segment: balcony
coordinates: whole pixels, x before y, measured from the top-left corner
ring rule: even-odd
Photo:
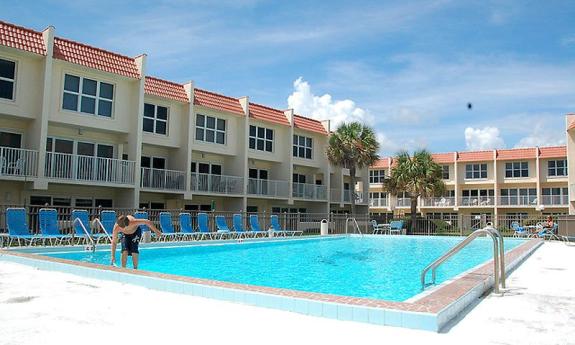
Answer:
[[[69,154],[48,152],[46,156],[45,169],[45,175],[47,178],[70,181],[93,182],[129,185],[134,184],[135,161],[133,161]]]
[[[330,191],[330,201],[336,203],[341,203],[342,192],[341,189],[336,188],[332,188]]]
[[[195,192],[201,192],[221,194],[232,195],[243,194],[244,186],[244,180],[242,177],[221,175],[207,174],[192,173],[191,178],[191,190]]]
[[[0,147],[0,177],[8,176],[13,177],[37,177],[38,155],[38,151],[16,148]]]
[[[460,201],[460,206],[482,207],[485,206],[493,206],[494,204],[494,197],[486,196],[474,196],[470,197],[462,197]]]
[[[455,205],[455,197],[428,197],[430,198],[425,198],[421,199],[422,205],[422,207],[454,207]]]
[[[186,191],[186,173],[182,171],[169,170],[163,169],[141,168],[141,187],[144,188],[156,190]]]
[[[542,197],[543,205],[548,206],[568,206],[569,204],[569,197],[566,195],[543,195]]]
[[[379,198],[375,199],[370,199],[369,201],[369,205],[370,207],[379,208],[384,208],[388,207],[389,203],[387,198]]]
[[[300,198],[310,200],[327,200],[327,187],[323,185],[310,184],[304,183],[293,183],[293,187],[292,196],[295,198]]]
[[[397,202],[396,206],[399,207],[411,207],[411,199],[409,198],[397,198]]]
[[[254,179],[248,179],[248,189],[247,193],[251,195],[255,195],[259,196],[279,198],[288,198],[289,192],[289,183],[286,181],[276,180]]]
[[[499,197],[499,206],[533,206],[533,207],[537,205],[537,198],[534,196],[503,196]]]

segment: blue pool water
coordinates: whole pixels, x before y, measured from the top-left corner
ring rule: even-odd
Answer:
[[[157,272],[193,277],[264,286],[349,296],[374,298],[395,301],[403,301],[421,292],[420,273],[424,267],[463,239],[462,238],[444,237],[382,236],[378,237],[350,237],[250,243],[233,243],[222,245],[191,246],[170,248],[140,248],[140,269]],[[445,281],[493,257],[491,239],[479,238],[439,268],[437,272],[437,284]],[[107,265],[110,261],[110,253],[106,251],[45,254],[54,257],[85,261]],[[506,252],[520,244],[521,240],[505,239]],[[119,251],[116,258],[119,263]]]

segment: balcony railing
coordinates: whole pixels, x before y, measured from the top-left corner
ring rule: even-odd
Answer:
[[[133,161],[69,154],[48,152],[46,156],[45,169],[45,176],[48,178],[67,180],[87,181],[120,184],[134,184],[135,161]]]
[[[397,198],[397,207],[410,207],[411,205],[411,199],[409,198]]]
[[[494,204],[494,197],[488,196],[473,196],[471,197],[463,197],[460,201],[460,206],[474,206],[478,207],[485,206],[493,206]]]
[[[425,198],[421,199],[423,208],[424,207],[451,207],[455,206],[455,197],[431,197],[429,198]]]
[[[292,196],[295,198],[300,198],[312,200],[326,200],[327,196],[327,188],[325,185],[321,185],[302,183],[293,183],[293,187]]]
[[[377,198],[375,199],[370,199],[369,204],[370,207],[388,207],[388,199],[386,198]]]
[[[537,204],[537,197],[533,196],[502,196],[500,197],[499,198],[499,206],[536,206]]]
[[[141,168],[141,187],[146,188],[160,190],[173,190],[186,191],[186,173],[182,171],[169,170],[163,169]]]
[[[4,147],[0,147],[0,176],[32,177],[37,177],[38,155],[38,151],[16,148]]]
[[[547,195],[543,195],[542,197],[543,205],[558,205],[565,206],[569,204],[569,199],[568,195],[553,195],[555,196]]]
[[[289,185],[288,181],[275,180],[255,179],[248,179],[248,194],[253,195],[282,198],[288,198],[289,192]]]
[[[242,177],[221,175],[207,174],[192,173],[191,178],[191,191],[224,194],[243,194],[243,186],[244,180]]]

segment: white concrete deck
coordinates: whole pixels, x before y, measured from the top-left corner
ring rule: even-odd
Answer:
[[[575,344],[575,246],[570,247],[560,243],[544,243],[508,280],[508,291],[504,297],[490,296],[484,299],[461,320],[443,333],[437,333],[318,318],[297,314],[151,290],[130,285],[83,278],[68,274],[37,270],[30,267],[0,261],[0,344],[133,344],[188,344],[195,343],[218,344],[369,344],[374,343],[426,344]]]

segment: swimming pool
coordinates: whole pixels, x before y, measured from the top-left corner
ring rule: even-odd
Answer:
[[[458,237],[378,236],[322,238],[277,241],[230,243],[159,248],[142,248],[140,252],[140,270],[228,282],[317,293],[401,302],[413,297],[421,292],[420,273],[424,267],[463,239]],[[478,238],[437,270],[437,284],[441,283],[493,258],[491,239]],[[64,252],[42,254],[53,257],[109,265],[111,253],[103,250],[94,252]],[[506,239],[506,252],[521,244],[525,240]]]

